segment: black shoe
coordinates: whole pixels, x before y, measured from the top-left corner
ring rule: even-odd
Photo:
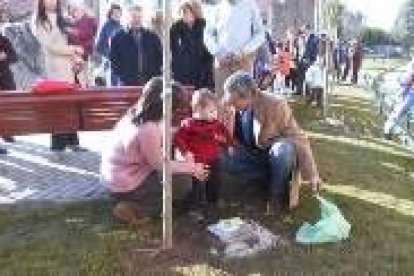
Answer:
[[[0,154],[2,154],[3,155],[8,153],[7,149],[1,148],[0,149]]]
[[[52,147],[49,149],[53,152],[63,152],[64,150],[64,148],[58,147]]]
[[[67,150],[68,149],[73,152],[87,152],[87,149],[83,148],[78,145],[69,145],[71,146],[67,146]]]
[[[2,137],[5,142],[10,143],[14,143],[15,142],[15,138],[11,136],[6,136],[8,137]]]
[[[392,134],[388,133],[386,134],[384,134],[384,138],[387,140],[392,141]]]

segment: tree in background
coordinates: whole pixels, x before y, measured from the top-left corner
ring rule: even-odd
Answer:
[[[332,34],[337,37],[341,37],[342,36],[344,24],[343,23],[343,17],[345,10],[345,6],[341,0],[330,0],[325,2],[325,4],[323,8],[323,12],[322,17],[324,22],[323,25],[328,26],[326,27],[330,30],[327,31],[333,32]]]
[[[368,27],[364,29],[363,29],[361,33],[361,37],[362,41],[366,46],[383,45],[393,45],[397,43],[391,34],[379,28],[374,28]]]
[[[393,28],[392,32],[393,38],[403,44],[407,55],[410,56],[410,50],[414,43],[414,0],[407,0],[400,8],[398,16]]]

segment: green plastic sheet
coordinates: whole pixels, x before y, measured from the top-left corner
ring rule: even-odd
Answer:
[[[351,230],[351,226],[347,220],[344,217],[337,206],[333,203],[319,196],[316,198],[320,201],[321,218],[316,224],[312,225],[307,222],[302,225],[298,231],[296,235],[296,240],[298,243],[309,244],[315,244],[332,242],[336,242],[347,239]]]

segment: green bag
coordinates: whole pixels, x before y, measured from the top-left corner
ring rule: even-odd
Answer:
[[[298,231],[296,235],[296,242],[306,244],[315,244],[320,243],[335,242],[347,239],[351,228],[351,226],[345,219],[340,211],[336,205],[330,202],[323,198],[318,196],[317,198],[320,203],[321,214],[321,218],[316,224],[312,225],[307,222],[302,225]]]

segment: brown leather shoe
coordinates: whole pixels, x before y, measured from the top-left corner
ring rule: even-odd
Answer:
[[[116,218],[125,223],[126,223],[130,226],[135,227],[139,225],[138,209],[136,204],[135,204],[131,202],[118,202],[113,209],[113,214]]]

